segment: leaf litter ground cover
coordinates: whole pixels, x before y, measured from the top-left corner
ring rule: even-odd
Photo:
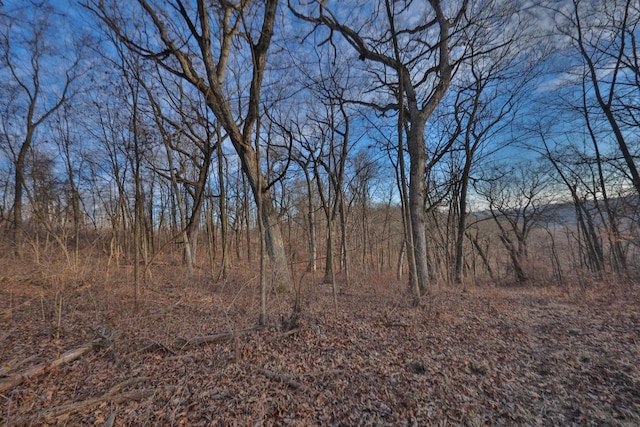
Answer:
[[[61,290],[45,282],[11,283],[3,278],[0,299],[0,383],[39,364],[45,365],[71,350],[95,341],[95,348],[73,361],[43,371],[0,393],[0,425],[203,425],[329,425],[467,425],[471,426],[552,425],[640,425],[640,294],[631,288],[575,290],[482,287],[462,290],[436,289],[416,308],[392,286],[385,288],[349,287],[339,295],[337,313],[328,287],[321,285],[305,288],[300,318],[290,320],[292,296],[271,297],[269,309],[273,325],[264,329],[255,328],[257,304],[251,287],[225,287],[160,285],[146,291],[141,311],[132,315],[127,287],[68,286]]]

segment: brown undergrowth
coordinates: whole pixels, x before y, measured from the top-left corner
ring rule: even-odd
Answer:
[[[9,271],[0,278],[0,379],[26,371],[29,367],[54,360],[73,349],[100,339],[100,345],[76,360],[55,367],[0,393],[0,425],[137,425],[327,425],[465,425],[469,426],[554,425],[640,425],[640,295],[635,285],[611,285],[587,288],[521,287],[437,288],[417,307],[411,306],[401,284],[379,278],[342,288],[336,313],[329,288],[310,275],[302,279],[302,309],[299,317],[291,318],[293,295],[269,296],[270,327],[257,328],[256,279],[245,268],[220,284],[208,280],[204,272],[189,281],[173,270],[156,269],[144,288],[141,310],[132,313],[131,278],[126,266],[107,281],[87,274],[75,279],[71,275],[19,274]]]

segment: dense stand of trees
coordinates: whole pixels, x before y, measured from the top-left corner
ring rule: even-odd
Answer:
[[[136,303],[140,287],[160,258],[176,255],[188,278],[202,270],[215,281],[225,280],[234,265],[260,265],[261,322],[265,322],[267,294],[291,290],[302,275],[323,277],[338,297],[339,286],[353,286],[368,275],[389,272],[408,280],[408,289],[418,302],[434,283],[455,285],[491,281],[562,281],[615,274],[637,275],[640,178],[639,174],[640,6],[636,0],[533,2],[522,10],[517,2],[498,0],[388,0],[353,2],[135,0],[131,2],[86,0],[65,2],[5,1],[0,6],[0,144],[2,172],[0,214],[3,244],[14,257],[32,257],[39,264],[43,252],[61,253],[67,266],[77,269],[84,257],[105,253],[107,270],[132,265]]]

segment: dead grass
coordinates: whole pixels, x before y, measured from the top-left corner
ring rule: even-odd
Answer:
[[[293,330],[282,330],[291,313],[293,295],[269,296],[270,328],[248,331],[258,320],[257,279],[250,267],[235,269],[228,280],[214,284],[203,270],[190,280],[175,266],[157,267],[144,287],[141,311],[133,313],[131,266],[112,267],[106,280],[104,264],[86,265],[75,275],[64,268],[27,268],[4,261],[0,283],[0,362],[28,359],[26,367],[50,360],[71,349],[103,335],[111,343],[77,361],[27,381],[0,396],[0,425],[219,425],[465,425],[469,426],[554,425],[640,425],[640,292],[635,284],[604,283],[589,286],[467,287],[465,291],[437,286],[419,307],[410,306],[402,285],[383,275],[359,280],[340,294],[338,313],[334,312],[329,286],[320,285],[321,275],[302,278],[303,312]],[[233,332],[230,339],[181,349],[177,340],[220,333]]]

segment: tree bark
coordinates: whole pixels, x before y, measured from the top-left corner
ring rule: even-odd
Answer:
[[[424,135],[425,126],[423,121],[412,121],[412,126],[410,130],[407,134],[407,146],[410,157],[409,190],[409,206],[413,244],[413,251],[415,259],[415,270],[417,285],[420,289],[420,295],[427,291],[429,279],[428,270],[426,231],[424,206],[425,202],[425,189],[426,157]]]
[[[316,237],[315,214],[315,207],[313,201],[313,189],[312,182],[313,178],[311,177],[308,169],[308,165],[304,164],[302,166],[305,176],[307,195],[307,215],[309,239],[308,246],[309,244],[309,260],[307,268],[307,272],[315,272],[317,268],[317,248]]]
[[[283,238],[279,222],[279,214],[276,209],[270,192],[266,188],[263,177],[257,174],[257,157],[254,155],[240,157],[243,164],[251,162],[255,164],[251,166],[243,166],[256,203],[260,200],[261,206],[261,216],[267,252],[269,256],[271,271],[276,289],[281,292],[287,292],[292,289],[291,277],[290,276],[288,258],[285,251]]]
[[[15,164],[14,197],[13,222],[13,236],[14,252],[17,257],[21,257],[22,253],[23,229],[23,216],[22,212],[23,200],[23,191],[25,183],[24,174],[26,154],[31,144],[31,136],[32,132],[28,132],[24,142],[20,148]]]
[[[225,159],[222,147],[222,139],[220,129],[217,129],[216,134],[218,138],[216,150],[217,150],[217,170],[219,185],[219,209],[221,233],[221,265],[218,279],[223,279],[227,277],[229,267],[229,263],[228,222],[229,224],[228,215],[226,185],[225,169],[224,166]]]
[[[456,233],[455,252],[454,280],[457,284],[462,282],[464,258],[464,242],[467,214],[466,216],[467,203],[467,197],[471,165],[471,155],[467,150],[467,155],[465,159],[465,164],[461,178],[461,184],[458,206],[458,220]]]

